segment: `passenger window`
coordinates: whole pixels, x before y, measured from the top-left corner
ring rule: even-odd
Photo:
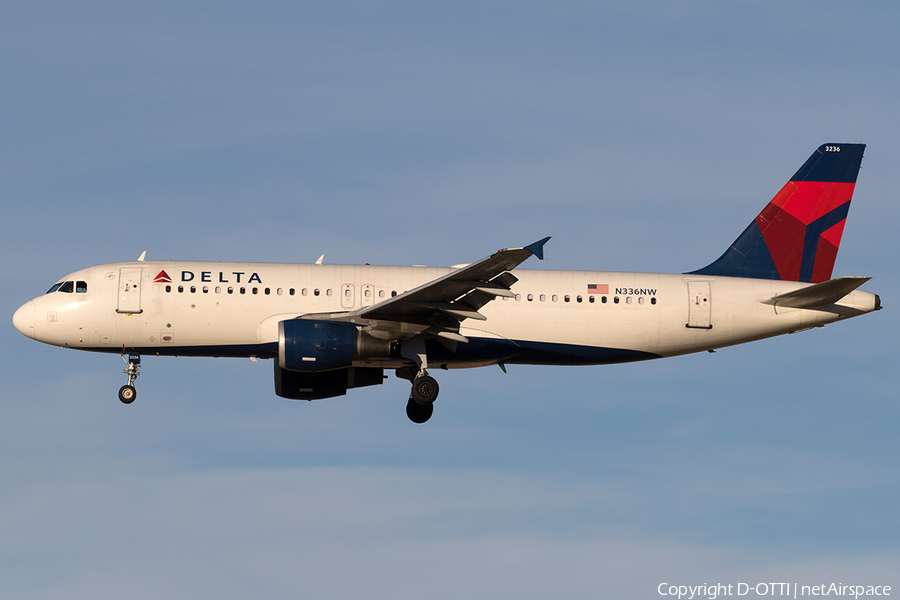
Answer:
[[[246,288],[242,287],[241,287],[239,291],[241,295],[246,293]]]
[[[67,293],[72,293],[74,288],[74,282],[70,281],[65,281],[61,286],[58,291],[60,292]]]
[[[86,293],[87,291],[87,283],[83,281],[77,281],[76,284],[76,293]]]
[[[565,295],[564,298],[564,302],[566,302],[566,303],[570,302],[570,297],[569,295]]]
[[[170,285],[166,285],[166,292],[169,293],[172,291],[172,286]]]
[[[283,295],[283,289],[281,288],[277,288],[276,292],[278,296]]]
[[[580,295],[576,297],[576,301],[579,303],[581,303],[583,299]]]
[[[183,293],[184,289],[185,288],[181,285],[179,285],[177,289],[179,293]]]
[[[258,288],[254,287],[253,289],[252,287],[252,294],[256,295],[257,293],[258,295]]]
[[[627,296],[626,299],[626,304],[632,304],[632,296]]]
[[[301,293],[302,296],[307,296],[308,292],[307,288],[302,288]]]
[[[53,293],[58,291],[59,289],[63,284],[63,282],[59,282],[52,286],[47,292],[47,294]]]
[[[558,300],[558,295],[553,295],[552,297],[552,301],[555,302],[559,301]]]
[[[270,288],[265,288],[264,290],[264,294],[266,295],[270,295]]]
[[[395,297],[397,296],[397,292],[396,291],[392,291],[391,293],[391,297]]]
[[[320,294],[320,290],[318,289],[314,289],[313,293],[317,298]]]
[[[326,296],[328,296],[328,297],[332,296],[332,291],[331,289],[327,289],[326,292]]]
[[[620,300],[618,296],[615,296],[613,300],[615,304],[618,304]]]
[[[527,295],[527,299],[529,302],[533,301],[534,297],[533,294],[529,294]]]
[[[541,302],[545,302],[546,300],[546,296],[545,294],[541,294],[539,297],[539,299]]]
[[[595,301],[595,297],[590,295],[588,299],[589,303],[594,303]]]
[[[652,297],[650,301],[651,303],[651,305],[656,305],[657,301],[655,297]]]
[[[295,295],[295,290],[294,288],[290,288],[289,291],[289,295],[291,295],[291,296]]]
[[[190,292],[192,293],[196,293],[196,286],[190,286]]]
[[[229,294],[233,294],[234,290],[234,288],[230,286],[227,289],[227,293]]]
[[[607,296],[602,296],[601,299],[601,303],[607,303]]]

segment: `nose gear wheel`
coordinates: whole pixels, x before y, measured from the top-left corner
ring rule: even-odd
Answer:
[[[122,372],[128,375],[128,383],[119,389],[118,396],[120,401],[125,404],[131,404],[136,398],[137,393],[133,383],[139,375],[139,368],[141,363],[139,354],[135,352],[130,352],[126,355],[123,351],[121,357],[128,367]]]

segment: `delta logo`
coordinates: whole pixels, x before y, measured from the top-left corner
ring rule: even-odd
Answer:
[[[165,270],[161,270],[154,279],[154,283],[172,283],[171,277],[167,274]]]

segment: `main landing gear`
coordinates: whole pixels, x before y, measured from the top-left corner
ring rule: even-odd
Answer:
[[[437,381],[433,378],[429,376],[425,370],[420,370],[412,380],[412,387],[406,410],[408,418],[415,423],[423,423],[429,420],[433,414],[434,408],[433,404],[437,397],[439,392],[439,386]]]
[[[118,394],[119,400],[125,404],[131,404],[135,400],[137,395],[134,383],[139,374],[138,370],[141,364],[139,352],[129,352],[127,356],[123,353],[122,358],[128,367],[122,372],[128,375],[128,383],[120,388]]]
[[[424,337],[419,336],[406,341],[401,346],[401,355],[414,363],[417,367],[405,367],[397,369],[396,373],[398,377],[409,380],[412,384],[411,391],[406,410],[408,418],[415,423],[424,423],[430,419],[434,409],[433,404],[438,395],[439,389],[438,382],[427,374],[428,363]]]

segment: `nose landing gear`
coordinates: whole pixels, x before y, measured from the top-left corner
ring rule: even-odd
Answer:
[[[120,388],[118,394],[119,400],[125,404],[131,404],[136,398],[137,393],[133,384],[139,375],[139,368],[141,363],[139,353],[135,352],[129,352],[127,356],[123,353],[121,357],[128,367],[122,372],[128,375],[128,383]]]

